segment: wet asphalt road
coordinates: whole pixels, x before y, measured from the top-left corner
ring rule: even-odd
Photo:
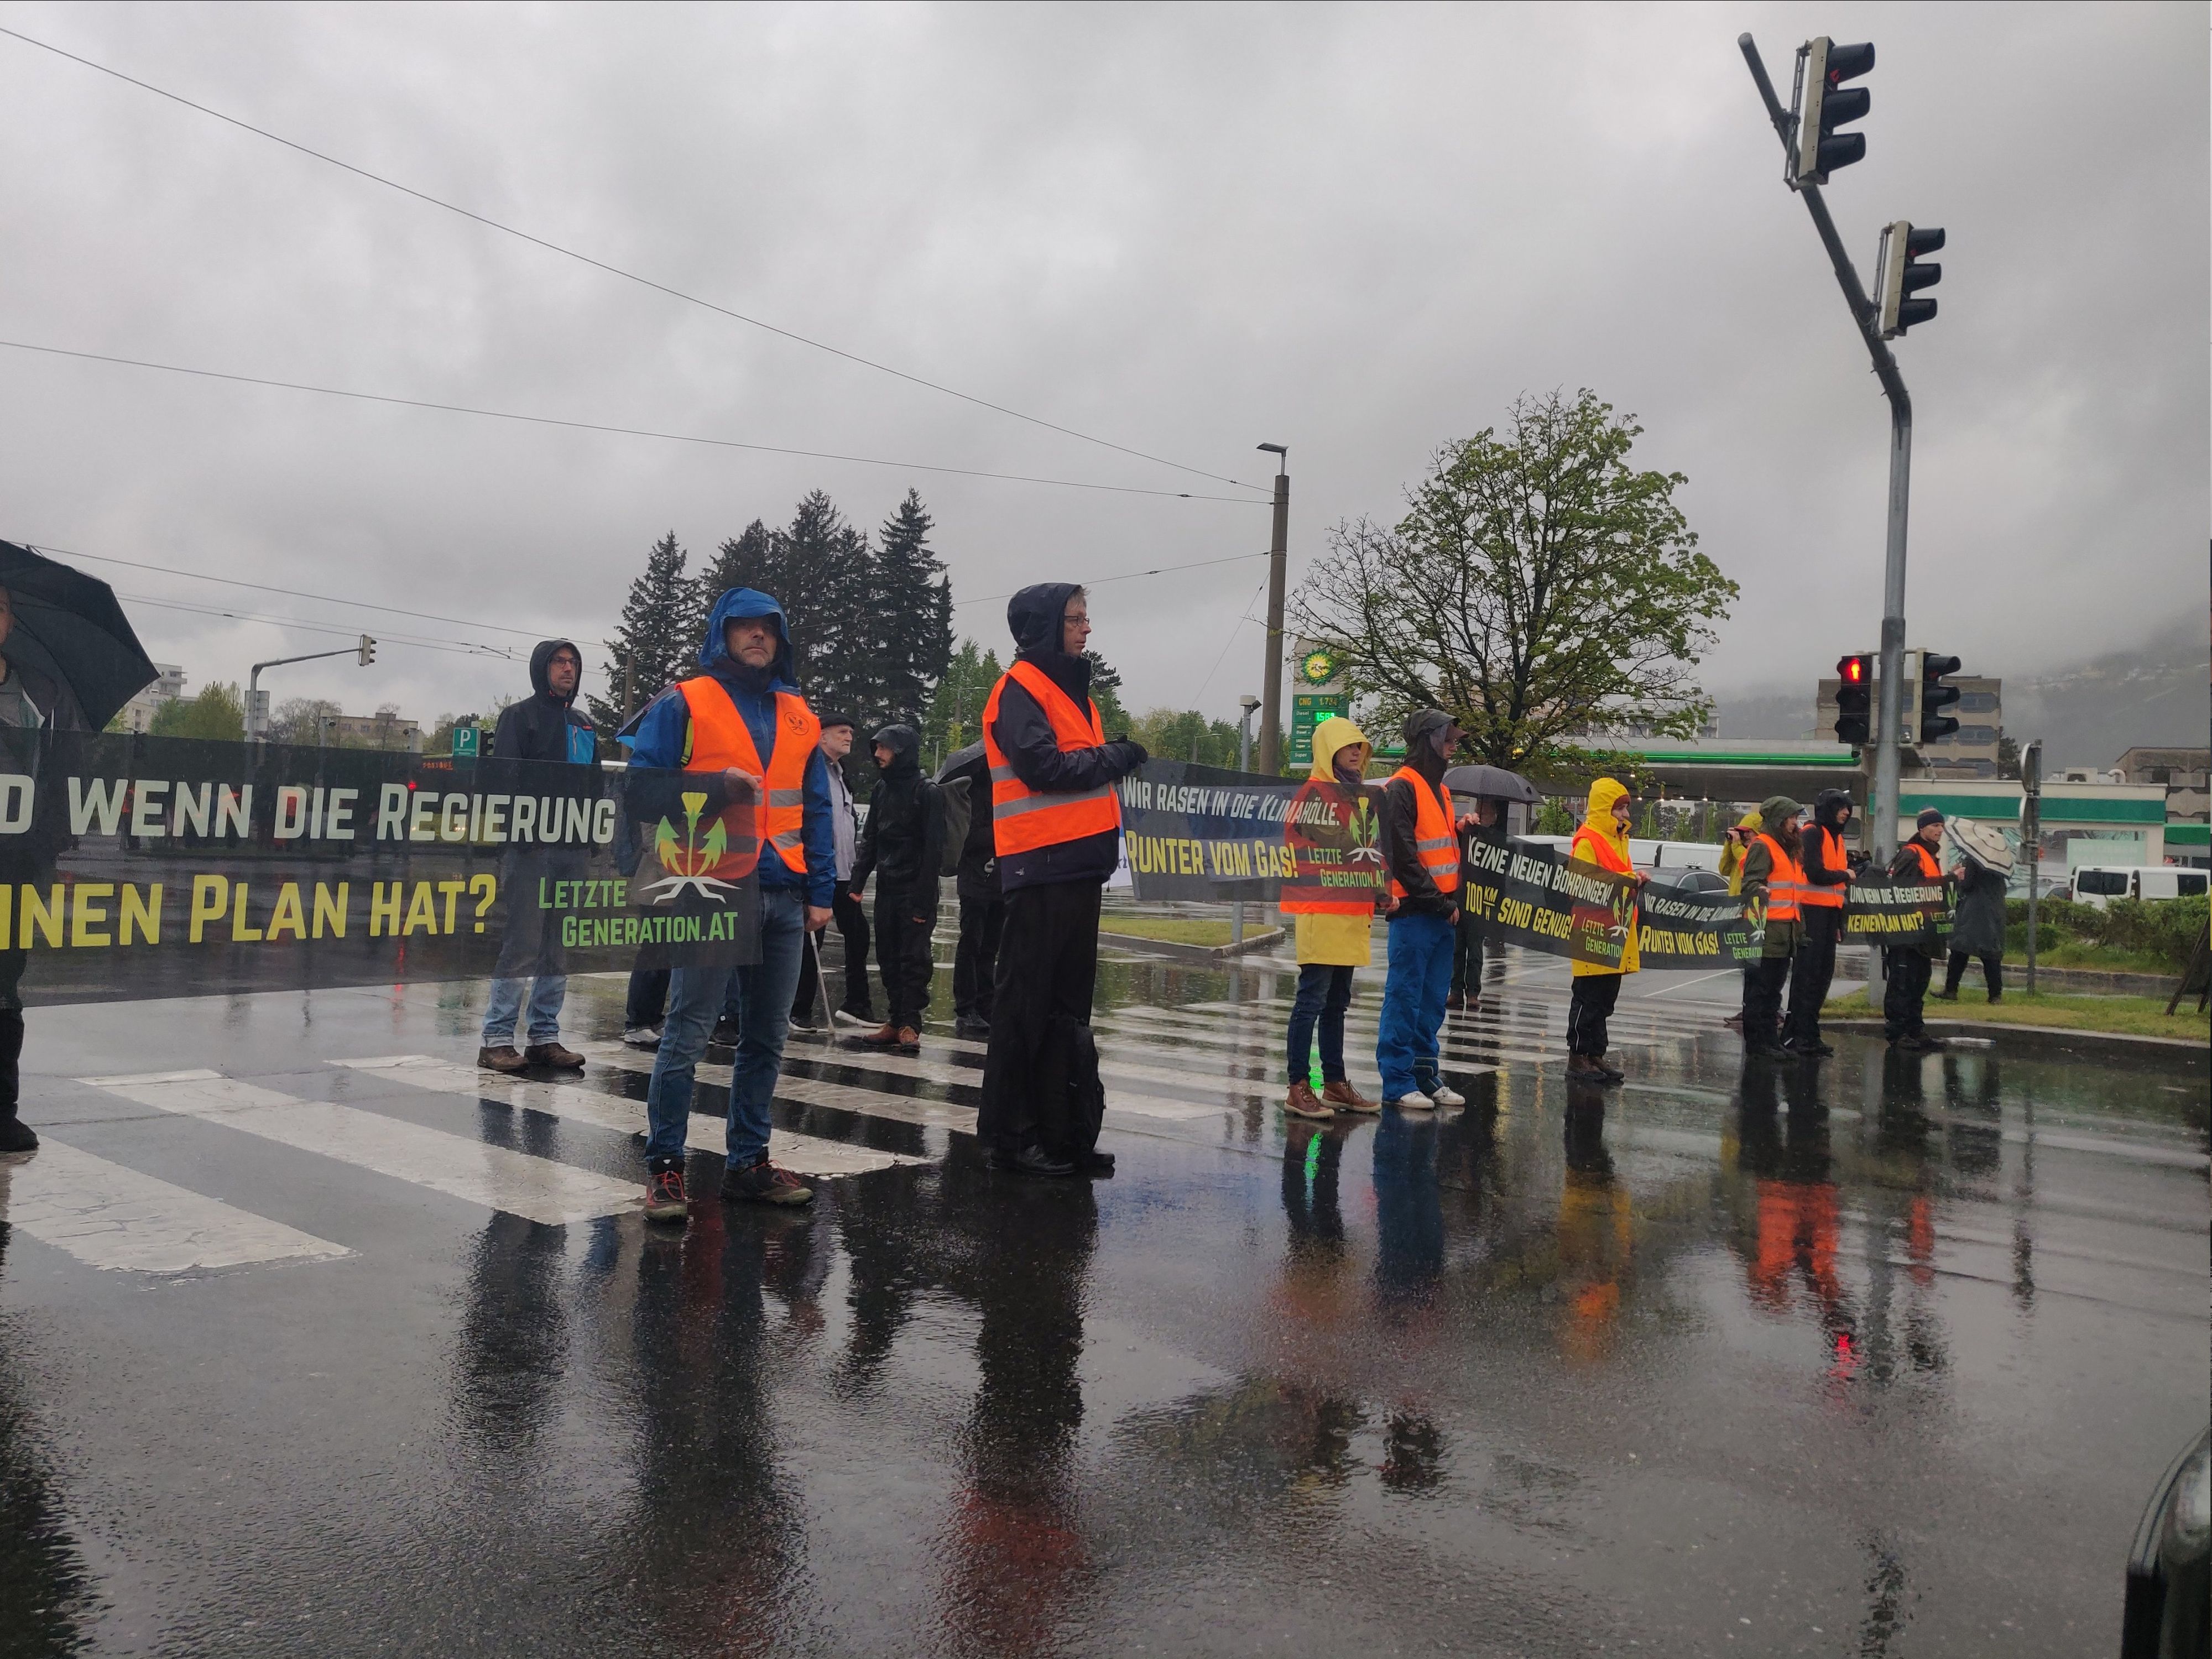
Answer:
[[[1981,1048],[1904,1063],[1859,1036],[1822,1067],[1749,1070],[1717,1020],[1730,981],[1646,976],[1615,1023],[1628,1087],[1584,1101],[1559,1076],[1565,981],[1549,963],[1516,963],[1455,1043],[1464,1111],[1308,1128],[1273,1109],[1286,976],[1129,962],[1101,983],[1115,1180],[1028,1185],[981,1171],[969,1132],[979,1058],[935,1029],[918,1062],[798,1043],[776,1121],[799,1159],[840,1169],[802,1214],[702,1206],[687,1231],[647,1230],[631,1202],[644,1078],[604,1051],[573,1091],[475,1085],[478,984],[44,1011],[32,1017],[25,1109],[53,1153],[11,1171],[0,1245],[0,1655],[529,1653],[2097,1654],[2115,1647],[2124,1549],[2153,1480],[2207,1415],[2207,1075],[2202,1054],[2091,1060]],[[620,982],[573,982],[569,1038],[616,1035]],[[1372,984],[1354,1002],[1354,1075],[1371,1084]],[[720,1143],[695,1123],[692,1181],[712,1192]]]

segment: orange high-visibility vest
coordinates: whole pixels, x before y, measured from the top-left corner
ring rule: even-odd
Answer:
[[[1941,880],[1940,863],[1917,836],[1907,842],[1907,848],[1917,855],[1922,869],[1923,879],[1929,881]]]
[[[1613,873],[1626,876],[1634,875],[1633,865],[1604,836],[1585,825],[1577,828],[1570,843],[1569,856],[1595,864]]]
[[[1447,792],[1432,788],[1423,776],[1408,764],[1393,773],[1391,781],[1405,781],[1412,787],[1416,804],[1416,850],[1419,860],[1440,893],[1454,893],[1460,886],[1460,860]],[[1390,883],[1391,896],[1402,900],[1409,895],[1402,884],[1394,878]]]
[[[1060,753],[1103,746],[1103,726],[1095,703],[1087,699],[1082,710],[1036,665],[1017,659],[994,685],[982,713],[983,739],[992,787],[994,845],[1000,857],[1119,830],[1121,823],[1118,799],[1110,784],[1076,793],[1034,792],[1017,776],[997,740],[996,729],[1001,695],[1009,679],[1018,683],[1038,703],[1049,721]]]
[[[821,726],[802,697],[785,691],[775,693],[779,732],[769,762],[763,767],[750,730],[726,688],[711,676],[697,676],[678,684],[690,711],[691,728],[685,770],[714,773],[733,766],[763,779],[765,799],[759,813],[759,834],[792,872],[804,875],[806,867],[803,839],[804,782],[806,763],[818,744]]]
[[[1799,920],[1798,897],[1802,890],[1802,872],[1796,861],[1770,836],[1761,831],[1754,839],[1767,848],[1773,864],[1766,885],[1766,919],[1770,921]]]
[[[1848,864],[1841,837],[1824,826],[1815,824],[1812,828],[1816,839],[1809,850],[1811,866],[1830,872],[1848,871]],[[1800,904],[1826,908],[1842,908],[1844,903],[1844,888],[1838,886],[1817,885],[1807,881],[1800,887]]]

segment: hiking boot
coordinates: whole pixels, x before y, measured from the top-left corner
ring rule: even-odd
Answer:
[[[776,1167],[763,1155],[750,1167],[726,1168],[720,1190],[723,1200],[797,1206],[811,1201],[813,1192],[789,1172]]]
[[[710,1044],[727,1048],[734,1048],[739,1040],[739,1028],[737,1021],[726,1015],[718,1018],[711,1031],[709,1040]]]
[[[1603,1056],[1592,1057],[1593,1076],[1596,1080],[1610,1083],[1620,1083],[1625,1081],[1625,1073],[1607,1063]]]
[[[528,1065],[550,1066],[560,1069],[580,1070],[586,1066],[586,1057],[555,1042],[532,1044],[524,1051],[523,1059]]]
[[[1323,1104],[1306,1079],[1297,1079],[1290,1084],[1286,1096],[1281,1103],[1284,1110],[1292,1116],[1311,1119],[1328,1118],[1334,1115],[1333,1109]]]
[[[1434,1109],[1436,1103],[1427,1095],[1416,1090],[1387,1100],[1386,1103],[1404,1111],[1427,1111]]]
[[[35,1151],[40,1144],[38,1135],[11,1110],[0,1116],[0,1154],[21,1153]]]
[[[1599,1081],[1601,1068],[1593,1057],[1573,1052],[1569,1055],[1565,1068],[1565,1075],[1571,1079]]]
[[[891,1048],[899,1046],[903,1039],[900,1029],[889,1024],[884,1024],[854,1040],[860,1045],[874,1048]]]
[[[514,1073],[524,1070],[530,1062],[509,1042],[495,1047],[488,1046],[480,1048],[477,1061],[479,1067],[503,1073]]]
[[[688,1198],[683,1166],[678,1160],[664,1160],[649,1164],[643,1212],[647,1220],[680,1222],[688,1217]]]
[[[968,1039],[986,1040],[990,1036],[991,1028],[988,1020],[979,1017],[963,1016],[955,1020],[955,1036]]]
[[[1363,1096],[1347,1080],[1340,1079],[1326,1083],[1320,1097],[1338,1110],[1358,1113],[1376,1113],[1381,1110],[1381,1103]]]
[[[663,1028],[658,1024],[629,1027],[624,1030],[622,1039],[623,1045],[648,1051],[657,1050],[662,1042]]]
[[[989,1160],[989,1167],[999,1171],[1044,1178],[1065,1176],[1073,1173],[1076,1166],[1048,1152],[1042,1146],[1033,1143],[1013,1153],[994,1153]]]

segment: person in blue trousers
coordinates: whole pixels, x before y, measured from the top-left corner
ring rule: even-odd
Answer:
[[[1382,836],[1389,881],[1388,969],[1376,1050],[1385,1103],[1404,1111],[1463,1105],[1465,1098],[1442,1080],[1438,1035],[1445,1018],[1458,919],[1461,874],[1455,821],[1442,775],[1464,732],[1443,711],[1426,708],[1405,721],[1406,762],[1389,780],[1383,791]]]

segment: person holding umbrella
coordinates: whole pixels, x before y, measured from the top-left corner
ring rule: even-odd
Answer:
[[[1540,798],[1534,787],[1516,774],[1488,765],[1476,764],[1451,768],[1443,780],[1455,800],[1470,799],[1470,810],[1455,821],[1463,869],[1474,856],[1475,845],[1504,846],[1506,842],[1504,808],[1510,800],[1532,805]],[[1485,957],[1480,921],[1462,908],[1456,925],[1449,1012],[1474,1012],[1480,1006]]]
[[[107,585],[18,544],[0,542],[0,766],[36,777],[59,760],[73,759],[54,740],[100,728],[132,696],[159,677]],[[28,1152],[39,1146],[38,1135],[20,1120],[20,1058],[26,1031],[19,986],[28,959],[26,950],[0,943],[0,1154]],[[46,881],[65,837],[58,782],[36,792],[40,805],[27,834],[9,837],[0,857],[0,884]]]

